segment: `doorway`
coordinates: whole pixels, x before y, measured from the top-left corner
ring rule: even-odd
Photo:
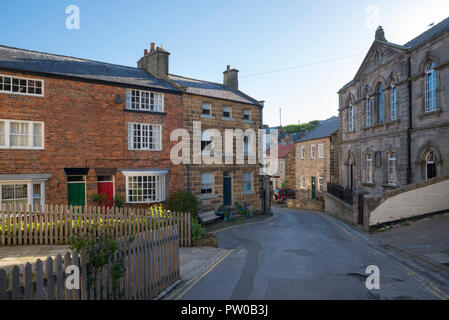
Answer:
[[[70,206],[80,206],[84,207],[86,203],[86,177],[84,176],[67,176],[68,204]]]
[[[106,195],[106,199],[102,204],[107,207],[112,207],[114,202],[114,183],[113,176],[99,176],[97,177],[98,185],[98,193],[99,195],[103,194]]]
[[[225,173],[223,179],[223,204],[226,206],[230,206],[232,203],[232,178],[229,174]]]
[[[312,195],[312,199],[315,200],[316,200],[317,196],[316,198],[316,177],[312,177],[311,179]]]

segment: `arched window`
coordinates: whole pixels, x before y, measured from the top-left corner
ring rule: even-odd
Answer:
[[[351,102],[348,109],[348,117],[349,115],[348,124],[348,129],[349,131],[353,131],[354,129],[354,107]]]
[[[436,90],[437,84],[437,77],[436,71],[435,69],[436,65],[435,61],[431,61],[428,66],[426,70],[426,95],[425,110],[426,112],[435,110],[437,107],[437,94]]]
[[[437,176],[436,169],[436,164],[435,153],[432,151],[431,151],[427,154],[426,159],[426,179],[430,179],[435,177]]]
[[[377,106],[376,111],[377,119],[377,123],[382,123],[384,120],[384,88],[382,84],[381,83],[378,85],[377,92]]]
[[[369,96],[367,96],[366,99],[366,126],[370,126],[372,124],[371,117],[371,101]]]
[[[391,104],[391,120],[395,120],[397,117],[397,87],[393,85],[392,87]]]

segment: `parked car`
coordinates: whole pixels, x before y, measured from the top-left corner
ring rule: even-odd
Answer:
[[[293,190],[289,188],[285,188],[281,189],[278,189],[274,190],[273,195],[273,201],[277,203],[285,203],[286,201],[286,199],[295,199],[296,195],[296,192]]]

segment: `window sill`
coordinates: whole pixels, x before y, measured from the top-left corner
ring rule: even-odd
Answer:
[[[243,123],[251,124],[255,124],[255,122],[251,120],[243,120]]]
[[[383,184],[382,187],[384,188],[391,189],[395,189],[400,187],[396,184]]]
[[[215,117],[210,115],[205,114],[201,114],[200,118],[201,116],[201,118],[210,119],[215,119]]]
[[[215,194],[201,194],[200,197],[200,199],[215,199],[219,197]]]
[[[156,111],[144,110],[140,110],[126,109],[125,107],[124,112],[138,113],[147,114],[165,115],[167,115],[167,113],[165,112]]]
[[[235,121],[235,119],[231,117],[222,117],[222,120],[225,121]]]
[[[424,112],[418,113],[418,117],[421,119],[422,119],[428,116],[435,116],[435,115],[439,116],[441,112],[442,114],[442,110],[441,108],[437,108],[435,109],[430,111],[426,111]]]
[[[257,193],[255,191],[252,191],[248,192],[243,192],[243,195],[254,195]]]
[[[362,185],[365,186],[370,187],[374,187],[375,185],[375,183],[371,182],[363,182]]]
[[[352,134],[356,132],[355,128],[354,130],[349,130],[344,133],[346,134]]]

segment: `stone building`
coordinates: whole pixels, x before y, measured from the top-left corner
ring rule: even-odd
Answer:
[[[339,92],[340,134],[340,177],[337,183],[347,190],[354,190],[355,199],[362,195],[380,197],[397,188],[449,173],[449,17],[417,37],[403,45],[388,42],[381,26],[377,29],[373,43],[353,80],[344,86]],[[359,203],[354,203],[354,211],[361,210],[359,215],[363,214]],[[363,224],[363,219],[358,220]]]
[[[274,159],[278,165],[276,166],[277,170],[270,176],[270,181],[271,179],[273,189],[279,189],[283,187],[288,188],[295,189],[295,161],[296,157],[295,148],[295,142],[285,143],[280,142],[275,144],[269,149],[267,151],[267,162],[269,166]],[[272,148],[277,148],[277,154],[275,159],[274,155],[270,154],[270,149],[274,149]]]
[[[38,206],[49,204],[85,206],[93,193],[103,193],[107,195],[109,205],[118,194],[126,195],[126,201],[128,206],[146,206],[150,203],[164,201],[168,195],[182,186],[182,167],[173,165],[170,159],[170,150],[175,143],[170,141],[169,132],[183,126],[182,111],[182,91],[167,81],[154,76],[144,69],[20,49],[0,46],[0,204],[13,204]]]
[[[296,183],[295,187],[299,196],[302,194],[313,199],[321,198],[323,193],[327,191],[327,183],[336,179],[338,168],[338,152],[335,151],[338,144],[339,117],[332,117],[324,122],[320,125],[297,140],[296,145],[296,161],[295,165]]]
[[[189,163],[184,165],[183,172],[183,184],[179,187],[191,192],[198,198],[200,211],[215,210],[222,205],[233,206],[236,202],[255,211],[262,211],[262,196],[263,180],[259,171],[260,167],[257,157],[257,149],[250,148],[257,144],[258,129],[262,129],[262,115],[263,103],[252,98],[240,91],[238,85],[238,70],[227,67],[223,74],[223,84],[174,75],[169,73],[169,53],[162,48],[155,48],[153,44],[150,51],[139,61],[139,65],[146,66],[149,72],[167,80],[183,92],[183,127],[189,133],[190,141],[190,148]],[[225,134],[226,129],[235,130],[242,130],[246,135],[240,139],[233,137],[233,151],[226,153],[224,147],[226,139]],[[236,157],[239,152],[244,156],[244,164],[237,164]],[[217,130],[222,139],[220,144],[211,130]],[[214,158],[213,162],[205,162],[205,156]],[[256,135],[252,137],[246,130],[253,130]],[[226,164],[226,158],[231,158],[231,164]],[[222,163],[215,163],[218,157]],[[250,158],[255,161],[250,164]],[[199,164],[194,159],[199,159]]]

